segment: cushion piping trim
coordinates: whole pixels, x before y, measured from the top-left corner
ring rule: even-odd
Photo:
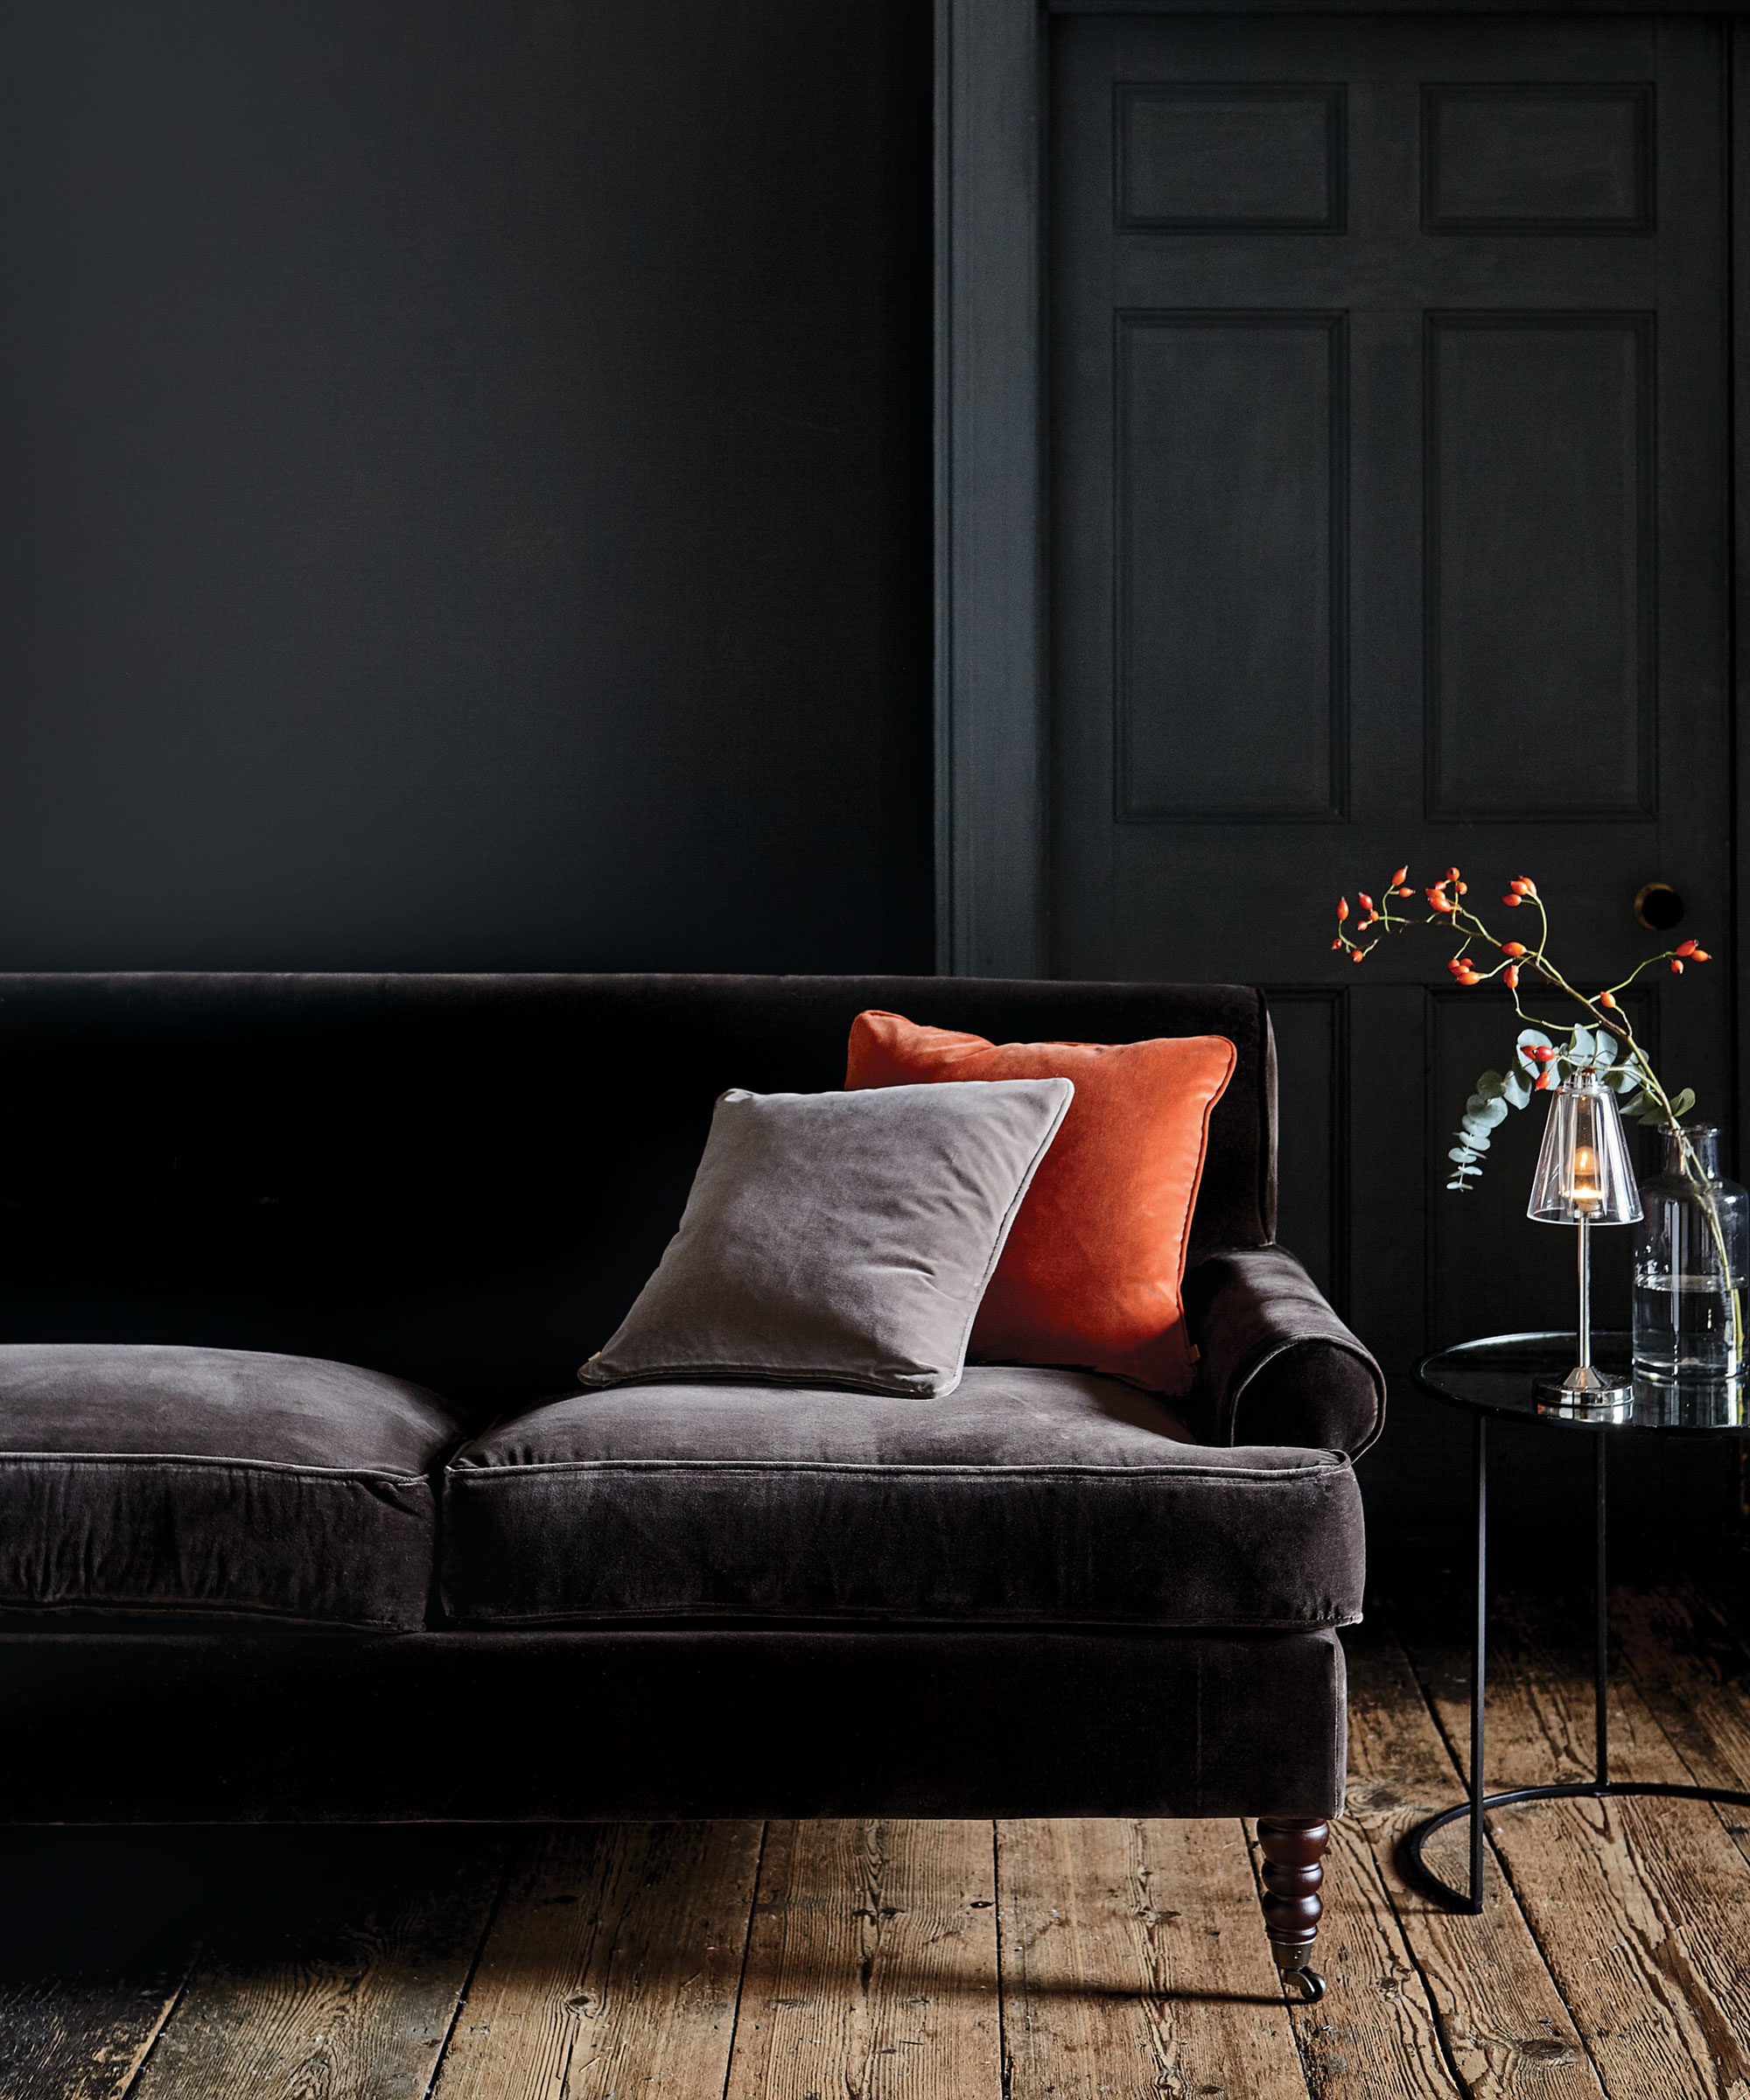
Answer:
[[[1109,1614],[1080,1618],[1042,1613],[968,1614],[955,1618],[881,1612],[849,1606],[811,1614],[792,1610],[782,1614],[782,1623],[816,1626],[850,1625],[975,1633],[991,1628],[1032,1629],[1110,1628],[1124,1633],[1150,1628],[1178,1634],[1223,1634],[1230,1632],[1319,1633],[1362,1623],[1360,1606],[1334,1616],[1316,1618],[1236,1617],[1221,1620],[1151,1618],[1118,1619]],[[746,1606],[693,1605],[680,1612],[674,1606],[537,1613],[478,1606],[458,1611],[445,1594],[443,1601],[446,1618],[458,1631],[478,1626],[522,1626],[555,1630],[593,1626],[617,1627],[651,1621],[671,1623],[678,1617],[690,1620],[721,1617],[755,1622],[760,1615]]]
[[[242,1620],[320,1628],[346,1628],[362,1631],[402,1633],[428,1629],[427,1617],[412,1620],[369,1618],[354,1615],[300,1614],[274,1606],[232,1600],[214,1601],[187,1598],[167,1600],[100,1597],[64,1599],[47,1601],[12,1598],[0,1599],[0,1626],[8,1616],[53,1614],[133,1614],[158,1619],[191,1615],[208,1619]]]
[[[959,1465],[917,1462],[779,1460],[749,1461],[653,1458],[452,1464],[443,1473],[445,1482],[514,1480],[537,1474],[695,1472],[738,1475],[813,1474],[939,1478],[1054,1478],[1122,1481],[1132,1480],[1228,1480],[1246,1485],[1310,1480],[1338,1480],[1353,1474],[1345,1454],[1329,1454],[1336,1462],[1324,1465],[1298,1465],[1279,1470],[1163,1466],[1109,1466],[1064,1465]]]
[[[130,1466],[250,1472],[329,1480],[400,1486],[431,1485],[434,1473],[395,1473],[367,1467],[331,1467],[312,1463],[186,1453],[73,1452],[25,1450],[0,1452],[0,1471],[13,1463],[52,1464],[60,1466]]]
[[[626,1386],[672,1383],[732,1382],[815,1389],[857,1390],[883,1396],[946,1398],[953,1395],[963,1375],[963,1364],[947,1383],[940,1373],[895,1373],[888,1381],[845,1370],[811,1367],[789,1372],[759,1364],[688,1362],[666,1365],[634,1373],[607,1374],[591,1370],[592,1358],[578,1368],[578,1380],[592,1391],[606,1391]]]
[[[1359,1363],[1368,1375],[1374,1394],[1374,1416],[1354,1450],[1345,1454],[1352,1460],[1365,1453],[1380,1438],[1387,1407],[1384,1376],[1376,1358],[1357,1338],[1326,1334],[1265,1338],[1235,1372],[1222,1404],[1222,1419],[1232,1448],[1237,1418],[1250,1387],[1261,1373],[1284,1356],[1305,1349],[1328,1348]]]

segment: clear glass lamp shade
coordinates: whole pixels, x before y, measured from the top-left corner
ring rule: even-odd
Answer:
[[[1615,1100],[1593,1073],[1581,1073],[1564,1083],[1551,1096],[1550,1112],[1527,1212],[1531,1220],[1553,1223],[1608,1225],[1635,1222],[1642,1216],[1642,1203]]]

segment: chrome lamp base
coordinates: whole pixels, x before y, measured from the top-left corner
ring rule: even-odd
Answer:
[[[1619,1407],[1634,1400],[1633,1381],[1604,1373],[1590,1362],[1581,1362],[1559,1380],[1546,1378],[1537,1380],[1536,1390],[1541,1402],[1573,1409]]]

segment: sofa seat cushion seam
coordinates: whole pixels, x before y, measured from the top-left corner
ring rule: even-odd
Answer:
[[[973,1462],[962,1465],[901,1461],[736,1460],[673,1459],[606,1459],[527,1462],[461,1460],[446,1466],[444,1478],[452,1484],[514,1483],[535,1474],[686,1472],[717,1474],[842,1474],[960,1479],[1016,1477],[1110,1481],[1147,1480],[1230,1481],[1250,1486],[1291,1482],[1340,1480],[1351,1472],[1347,1459],[1334,1453],[1336,1463],[1270,1469],[1208,1466],[1032,1464],[994,1465]]]
[[[320,1632],[337,1630],[401,1635],[435,1629],[426,1625],[412,1626],[402,1620],[350,1615],[340,1617],[294,1613],[274,1606],[238,1600],[181,1598],[160,1600],[106,1596],[92,1599],[74,1598],[38,1601],[0,1600],[0,1628],[16,1639],[17,1630],[5,1628],[5,1621],[48,1614],[66,1614],[69,1618],[134,1616],[162,1621],[192,1617],[219,1621],[242,1620],[263,1625],[307,1628]],[[208,1637],[190,1634],[192,1641]]]
[[[1236,1632],[1296,1634],[1333,1630],[1361,1623],[1360,1610],[1309,1617],[1235,1616],[1222,1620],[1097,1616],[1080,1619],[1040,1614],[990,1612],[950,1618],[846,1607],[828,1612],[809,1613],[789,1608],[780,1615],[783,1622],[806,1626],[863,1625],[904,1630],[976,1631],[994,1627],[1040,1631],[1060,1628],[1079,1633],[1104,1628],[1128,1632],[1152,1630],[1182,1634],[1222,1636]],[[706,1604],[647,1610],[528,1613],[478,1606],[463,1612],[454,1611],[447,1596],[443,1600],[446,1615],[459,1630],[472,1626],[525,1626],[532,1629],[599,1625],[606,1628],[645,1623],[671,1624],[677,1619],[704,1621],[721,1618],[744,1623],[760,1617],[745,1605],[718,1606]]]
[[[368,1485],[411,1487],[433,1484],[434,1473],[403,1473],[366,1467],[330,1467],[313,1462],[186,1453],[73,1452],[34,1451],[0,1451],[0,1467],[19,1463],[150,1468],[158,1470],[178,1468],[251,1472]]]

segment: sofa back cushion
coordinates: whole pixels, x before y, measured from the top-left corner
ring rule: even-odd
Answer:
[[[1262,998],[1248,989],[861,976],[148,974],[0,976],[0,1340],[149,1340],[277,1350],[368,1365],[435,1388],[479,1420],[570,1385],[580,1355],[614,1331],[677,1227],[718,1096],[730,1087],[813,1093],[843,1086],[845,1040],[857,1012],[875,1006],[995,1040],[1122,1040],[1219,1033],[1236,1045],[1238,1068],[1214,1115],[1189,1257],[1266,1243],[1274,1235],[1274,1061]]]

